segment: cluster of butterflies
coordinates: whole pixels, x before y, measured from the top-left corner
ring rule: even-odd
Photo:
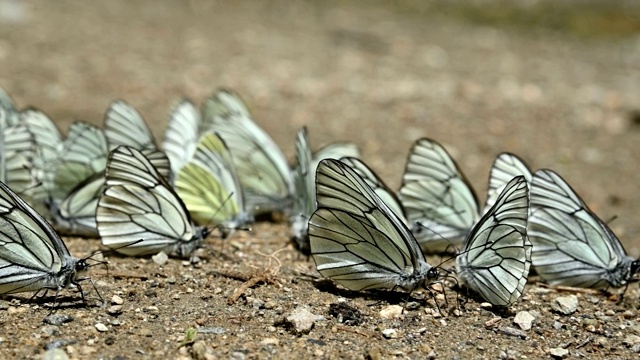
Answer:
[[[84,122],[73,122],[64,140],[54,123],[38,109],[16,110],[10,98],[0,90],[0,294],[47,290],[59,291],[84,279],[79,274],[89,267],[87,260],[71,257],[59,234],[100,238],[104,246],[125,255],[142,256],[164,252],[187,258],[215,228],[225,237],[252,224],[256,216],[280,211],[289,217],[293,238],[301,251],[312,255],[320,274],[351,290],[384,289],[415,290],[455,274],[459,281],[494,305],[511,305],[522,295],[532,264],[541,278],[551,284],[595,288],[622,287],[637,279],[640,261],[627,256],[619,240],[559,175],[549,169],[533,172],[514,154],[500,153],[491,169],[487,199],[483,209],[458,165],[441,145],[430,139],[419,139],[411,148],[400,191],[391,190],[359,157],[358,147],[351,143],[334,143],[312,153],[306,128],[299,130],[296,140],[296,164],[292,167],[274,141],[253,120],[248,108],[235,93],[221,89],[203,103],[201,110],[185,99],[172,110],[164,139],[159,148],[142,116],[126,101],[114,101],[106,111],[103,129]],[[429,265],[424,254],[455,252],[456,266],[452,269]]]

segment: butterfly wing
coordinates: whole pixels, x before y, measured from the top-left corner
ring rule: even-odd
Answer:
[[[628,256],[618,239],[607,225],[595,215],[569,185],[557,174],[550,170],[539,170],[533,175],[531,199],[532,213],[529,222],[529,235],[534,246],[532,260],[538,274],[550,284],[591,288],[619,287],[627,284],[633,273],[630,269],[633,259]]]
[[[176,191],[185,203],[190,213],[196,221],[201,224],[221,225],[227,228],[237,228],[253,220],[251,215],[246,212],[243,195],[230,152],[222,139],[216,133],[210,132],[202,136],[198,144],[192,159],[180,171],[176,180]]]
[[[59,289],[68,285],[75,277],[75,266],[78,260],[70,255],[65,245],[50,225],[23,200],[4,184],[0,182],[0,294],[16,293],[27,291],[38,291],[44,288],[53,289]]]
[[[8,125],[5,109],[0,108],[0,181],[15,189],[19,194],[35,186],[35,182],[31,174],[34,155],[34,140],[27,126],[23,124]]]
[[[380,288],[392,289],[401,288],[410,291],[425,280],[430,268],[417,243],[410,232],[402,222],[354,170],[348,165],[334,159],[325,159],[318,166],[316,181],[318,209],[314,213],[309,222],[309,232],[311,251],[318,270],[324,277],[329,278],[351,290],[360,290]]]
[[[171,164],[172,173],[177,174],[181,167],[190,160],[195,150],[198,143],[199,135],[199,130],[202,121],[199,111],[191,101],[187,100],[182,100],[173,110],[170,116],[167,130],[166,130],[162,146]]]
[[[526,284],[531,262],[531,244],[527,236],[527,223],[529,207],[529,192],[526,179],[522,176],[517,176],[507,183],[494,205],[480,220],[466,239],[464,249],[456,259],[458,274],[462,282],[492,304],[505,306],[513,304],[521,295]]]
[[[412,231],[425,252],[436,252],[444,250],[453,245],[461,243],[479,216],[479,208],[477,198],[472,188],[452,158],[441,145],[431,139],[420,139],[412,146],[403,177],[403,183],[399,193],[399,197],[406,214],[408,223],[412,225]]]
[[[406,216],[403,208],[395,192],[388,187],[374,172],[371,168],[370,168],[362,161],[356,158],[350,157],[342,158],[340,160],[350,166],[367,184],[394,213],[406,224]]]
[[[20,121],[28,127],[32,135],[36,145],[35,150],[35,155],[33,159],[32,176],[37,182],[42,184],[42,186],[32,187],[28,194],[21,194],[29,200],[32,204],[40,209],[44,203],[49,193],[54,187],[53,181],[56,161],[62,148],[62,136],[58,128],[48,116],[39,110],[33,109],[28,109],[20,113]]]
[[[139,150],[150,149],[156,149],[155,140],[148,126],[138,111],[133,106],[122,100],[116,100],[110,104],[105,114],[104,123],[105,134],[111,150],[121,145],[129,146]]]
[[[523,160],[514,154],[508,153],[501,153],[496,158],[491,168],[486,201],[482,214],[486,213],[494,204],[500,194],[510,180],[519,175],[524,176],[528,184],[531,184],[532,178],[533,176],[529,168]]]
[[[209,107],[218,109],[212,114],[224,114],[206,118],[208,129],[217,132],[227,145],[232,156],[245,195],[248,208],[255,208],[257,212],[262,213],[284,210],[289,206],[294,189],[292,174],[284,154],[266,132],[257,125],[248,114],[242,101],[235,95],[225,91],[221,91],[208,101]],[[210,109],[207,113],[211,113]]]
[[[67,137],[64,142],[63,148],[57,160],[54,181],[54,188],[51,195],[54,200],[58,200],[64,197],[83,181],[97,173],[104,171],[106,164],[108,153],[108,147],[106,138],[103,130],[93,125],[82,122],[75,122],[71,124]]]
[[[97,227],[104,245],[111,248],[122,247],[115,251],[128,255],[142,255],[153,254],[163,250],[171,253],[175,252],[179,256],[188,256],[202,242],[203,230],[194,227],[183,203],[164,178],[141,152],[131,147],[121,146],[111,152],[107,165],[105,190],[99,200],[96,213]],[[128,244],[133,245],[121,247]]]

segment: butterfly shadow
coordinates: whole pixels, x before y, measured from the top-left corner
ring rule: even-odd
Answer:
[[[376,306],[382,303],[387,303],[392,305],[405,304],[412,301],[423,301],[424,299],[415,297],[413,293],[409,293],[392,290],[376,290],[358,291],[346,289],[336,284],[329,279],[320,278],[312,281],[312,283],[319,291],[327,292],[337,296],[349,299],[362,298],[368,301],[375,301],[367,306]]]

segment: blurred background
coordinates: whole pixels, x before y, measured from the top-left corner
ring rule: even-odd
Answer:
[[[359,144],[365,160],[394,188],[399,186],[407,152],[413,140],[426,136],[440,141],[457,160],[483,200],[490,164],[500,151],[511,151],[523,157],[533,168],[550,167],[562,174],[605,221],[618,217],[610,223],[633,256],[640,256],[640,160],[640,1],[566,1],[559,4],[552,0],[399,1],[216,1],[186,0],[34,1],[0,0],[0,83],[20,108],[33,105],[50,115],[64,132],[71,121],[80,119],[101,125],[104,111],[113,99],[124,98],[143,114],[160,142],[171,107],[183,96],[199,103],[219,87],[233,88],[246,99],[258,123],[270,133],[289,158],[293,158],[295,132],[306,124],[315,148],[334,140],[350,140]]]

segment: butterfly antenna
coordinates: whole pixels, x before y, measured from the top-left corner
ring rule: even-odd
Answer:
[[[609,225],[613,222],[618,218],[618,215],[613,215],[612,217],[608,219],[605,223],[608,225]]]
[[[418,233],[420,233],[425,230],[433,234],[434,234],[440,239],[448,243],[447,247],[446,247],[444,252],[450,252],[450,247],[456,250],[456,245],[452,242],[450,238],[447,238],[438,232],[432,229],[427,227],[420,222],[417,222],[413,225],[418,227],[420,229]],[[457,251],[451,251],[451,252],[455,253]]]

